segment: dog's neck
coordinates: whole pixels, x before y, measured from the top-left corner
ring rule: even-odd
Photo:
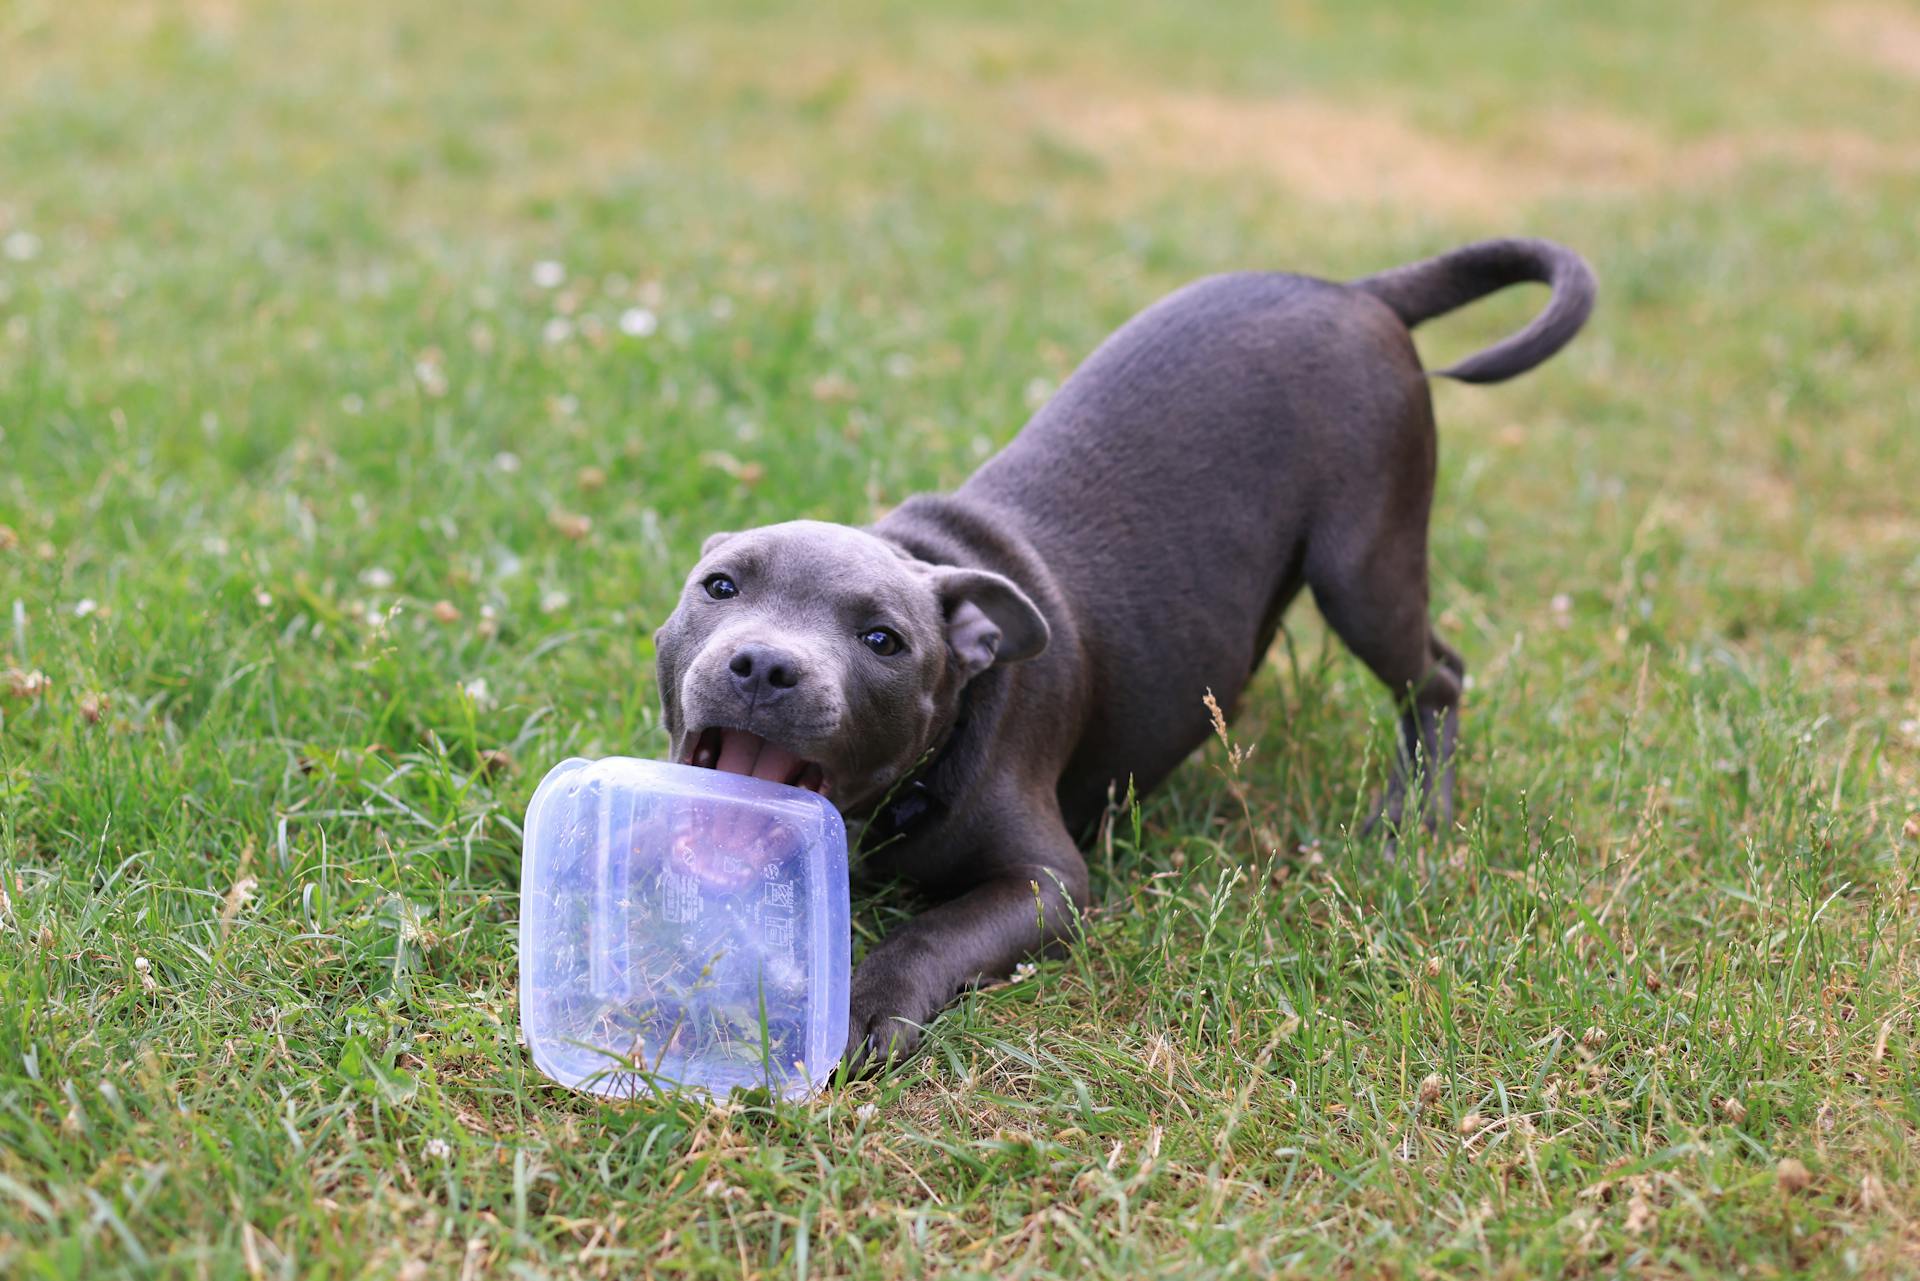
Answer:
[[[934,825],[948,813],[980,771],[986,743],[980,726],[996,717],[1003,697],[1001,673],[990,670],[967,684],[960,693],[954,717],[933,748],[879,800],[862,828],[857,845],[865,852],[912,838]]]
[[[977,675],[960,690],[953,719],[928,754],[875,804],[857,843],[864,853],[926,835],[950,813],[988,772],[989,757],[1006,708],[1014,669],[996,665]],[[1041,558],[1020,533],[1017,519],[989,504],[957,502],[951,495],[930,494],[911,497],[869,529],[913,558],[932,564],[991,569],[1012,579],[1044,610],[1054,631],[1054,644],[1073,644],[1059,596]]]

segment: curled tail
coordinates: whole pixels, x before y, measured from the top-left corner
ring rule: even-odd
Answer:
[[[1511,238],[1476,242],[1437,256],[1351,282],[1352,286],[1383,300],[1409,328],[1511,285],[1528,282],[1546,283],[1552,291],[1547,306],[1520,332],[1436,374],[1472,383],[1499,382],[1531,369],[1558,351],[1579,331],[1592,309],[1596,288],[1595,275],[1579,255],[1564,247],[1542,239]]]

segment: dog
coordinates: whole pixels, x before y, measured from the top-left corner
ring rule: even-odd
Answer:
[[[1209,691],[1229,715],[1303,585],[1333,630],[1387,688],[1401,709],[1395,769],[1371,821],[1396,834],[1407,823],[1450,824],[1464,664],[1429,622],[1427,533],[1437,457],[1431,393],[1410,328],[1517,282],[1547,283],[1549,302],[1523,330],[1436,375],[1476,384],[1505,380],[1540,364],[1575,336],[1593,307],[1595,277],[1578,254],[1545,240],[1500,238],[1344,284],[1279,272],[1202,278],[1147,308],[1106,340],[1006,447],[952,494],[915,496],[865,528],[803,520],[709,537],[656,641],[658,687],[675,760],[801,786],[825,795],[862,828],[875,872],[905,878],[937,902],[872,948],[853,974],[846,1063],[855,1069],[911,1054],[935,1014],[970,985],[1006,977],[1020,960],[1066,941],[1088,899],[1089,874],[1077,842],[1099,823],[1115,787],[1149,791],[1210,735]]]

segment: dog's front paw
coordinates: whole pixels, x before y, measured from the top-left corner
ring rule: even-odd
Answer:
[[[904,1061],[917,1051],[923,1036],[923,1026],[908,1016],[881,1011],[865,1012],[856,1010],[851,1015],[844,1061],[849,1070],[857,1075],[877,1072]]]
[[[900,973],[881,956],[871,956],[853,975],[845,1064],[854,1073],[874,1072],[907,1059],[919,1048],[925,1028],[945,1002],[935,999],[909,974]]]

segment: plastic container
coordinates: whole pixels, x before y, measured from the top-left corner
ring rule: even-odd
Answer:
[[[822,1085],[842,1056],[847,1030],[851,949],[846,835],[841,815],[812,791],[714,770],[615,756],[595,762],[571,758],[552,768],[536,790],[526,814],[521,888],[521,1028],[538,1069],[560,1084],[606,1096],[626,1097],[677,1088],[724,1096],[730,1089],[765,1087],[785,1097],[801,1097]]]

